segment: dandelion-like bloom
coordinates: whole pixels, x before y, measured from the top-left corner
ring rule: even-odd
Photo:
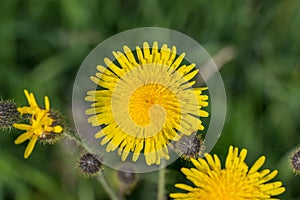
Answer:
[[[181,64],[186,54],[177,55],[175,45],[170,50],[165,43],[159,50],[157,42],[154,42],[151,49],[148,43],[144,41],[142,50],[138,45],[135,51],[126,46],[123,47],[124,53],[120,52],[112,52],[117,61],[113,62],[107,58],[103,58],[107,68],[101,65],[97,66],[98,72],[90,79],[99,86],[97,90],[89,91],[85,100],[93,102],[90,109],[86,110],[86,115],[93,115],[87,119],[94,126],[101,126],[101,130],[95,134],[95,138],[102,138],[101,145],[107,144],[106,152],[117,150],[123,161],[128,157],[129,153],[133,153],[132,160],[137,161],[141,153],[144,153],[146,163],[149,165],[155,164],[159,165],[162,159],[169,159],[168,146],[172,140],[177,140],[183,135],[189,135],[194,132],[204,129],[200,117],[207,117],[208,113],[201,108],[208,105],[208,96],[201,93],[207,88],[195,88],[191,87],[197,82],[193,79],[200,71],[195,68],[195,64],[185,65]]]
[[[276,170],[270,172],[269,168],[261,171],[258,171],[260,167],[264,164],[265,157],[261,156],[250,169],[249,168],[245,161],[247,150],[243,148],[238,156],[238,148],[230,146],[226,160],[224,169],[221,168],[221,163],[217,155],[212,156],[209,154],[205,154],[206,160],[200,157],[198,160],[192,159],[191,160],[195,167],[190,169],[184,168],[181,170],[196,187],[192,187],[185,184],[176,184],[175,187],[188,191],[187,193],[176,193],[170,194],[170,197],[179,200],[192,200],[196,199],[201,200],[213,199],[224,200],[257,200],[274,199],[273,196],[283,193],[285,189],[280,181],[272,182],[268,182],[277,175],[278,171]]]
[[[27,146],[24,154],[24,158],[28,158],[32,151],[38,139],[42,139],[46,138],[50,135],[61,133],[63,130],[62,126],[58,125],[53,126],[54,119],[50,117],[50,104],[49,99],[46,95],[44,98],[45,102],[45,109],[41,109],[38,105],[34,96],[33,93],[30,93],[26,90],[24,90],[25,95],[29,104],[29,106],[20,107],[16,108],[21,115],[28,114],[31,116],[30,120],[30,124],[21,124],[15,123],[13,126],[18,129],[27,131],[22,134],[15,140],[15,144],[20,144],[27,140],[30,140]]]

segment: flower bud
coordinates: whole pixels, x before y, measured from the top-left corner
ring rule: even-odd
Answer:
[[[79,171],[82,175],[86,177],[90,177],[95,175],[101,170],[103,165],[102,164],[102,159],[100,156],[90,153],[84,153],[79,159],[77,165],[77,167]]]
[[[188,136],[186,135],[182,136],[179,140],[173,143],[173,146],[175,151],[178,155],[180,157],[184,159],[185,160],[189,160],[192,158],[196,159],[197,158],[201,157],[204,150],[204,144],[203,146],[204,141],[201,134],[192,134]]]
[[[0,101],[0,129],[2,129],[4,130],[13,128],[13,124],[19,121],[20,119],[20,115],[18,111],[17,110],[17,105],[11,100],[2,100],[4,101]]]

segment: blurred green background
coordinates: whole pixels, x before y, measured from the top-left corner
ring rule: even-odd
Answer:
[[[279,199],[300,200],[300,176],[295,176],[289,167],[288,159],[290,151],[300,144],[299,134],[300,128],[300,57],[300,1],[296,0],[283,1],[273,0],[265,1],[261,0],[227,1],[215,0],[210,1],[198,0],[185,1],[181,0],[166,1],[150,0],[108,0],[102,1],[56,0],[34,1],[0,0],[0,95],[3,99],[13,98],[22,105],[27,104],[22,90],[26,88],[36,94],[38,101],[42,104],[44,94],[50,97],[52,106],[64,112],[72,122],[71,104],[73,83],[78,69],[85,56],[100,42],[117,33],[137,27],[153,26],[169,28],[179,31],[197,40],[211,55],[215,55],[221,49],[227,46],[233,46],[236,51],[236,57],[222,67],[221,72],[225,84],[227,96],[227,117],[222,136],[213,150],[224,160],[229,145],[249,148],[247,161],[251,166],[259,156],[266,155],[267,159],[263,168],[278,169],[280,174],[274,179],[282,180],[287,190]],[[0,199],[78,199],[82,200],[97,199],[108,199],[100,184],[95,180],[81,178],[76,171],[76,161],[81,150],[72,142],[65,140],[54,146],[37,145],[29,160],[23,160],[23,152],[27,143],[17,146],[12,143],[20,132],[16,131],[9,133],[0,133]],[[157,173],[139,175],[140,180],[127,199],[155,199],[157,184]],[[175,192],[174,183],[186,181],[178,169],[187,163],[178,161],[168,168],[167,193]],[[104,173],[116,190],[118,186],[115,171],[105,168]]]

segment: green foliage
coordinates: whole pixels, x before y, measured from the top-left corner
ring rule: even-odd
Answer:
[[[287,189],[280,199],[300,199],[299,189],[300,181],[299,176],[294,176],[288,162],[290,150],[299,145],[300,93],[300,70],[299,66],[300,38],[300,2],[296,0],[284,1],[274,1],[250,0],[242,1],[228,0],[224,1],[216,0],[211,1],[197,0],[185,1],[179,0],[167,1],[149,0],[141,1],[117,0],[87,1],[71,0],[61,1],[57,0],[37,1],[0,0],[0,26],[0,96],[4,99],[15,98],[15,101],[25,104],[23,89],[28,88],[36,94],[38,101],[42,102],[45,95],[50,97],[52,106],[67,114],[68,119],[72,119],[71,110],[72,89],[77,70],[85,57],[97,44],[109,37],[122,31],[137,27],[154,26],[174,29],[186,34],[198,41],[212,55],[216,54],[219,50],[228,45],[234,46],[237,54],[233,60],[223,66],[221,72],[225,84],[227,96],[227,117],[223,133],[213,152],[219,154],[224,161],[229,144],[249,149],[248,161],[251,165],[263,153],[267,158],[264,168],[279,169],[279,174],[276,179],[282,180]],[[109,199],[96,180],[85,180],[77,175],[75,168],[76,160],[79,153],[78,146],[66,141],[51,147],[38,145],[29,160],[23,160],[23,151],[26,144],[17,146],[12,143],[20,132],[0,133],[0,199]],[[128,199],[155,199],[157,174],[152,173],[143,176]],[[169,167],[167,179],[167,193],[176,191],[173,183],[185,181],[179,171],[179,167],[190,164],[182,161],[177,161]],[[103,172],[108,178],[114,176],[114,172]],[[111,185],[117,189],[115,181],[111,180]]]

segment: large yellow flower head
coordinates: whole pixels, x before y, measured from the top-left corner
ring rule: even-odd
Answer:
[[[113,53],[115,61],[105,58],[104,61],[107,67],[99,65],[97,67],[98,72],[93,76],[91,76],[91,80],[98,86],[96,90],[88,91],[85,100],[92,102],[91,108],[86,110],[86,115],[91,115],[87,121],[94,126],[98,126],[102,128],[95,134],[95,138],[101,138],[101,145],[106,145],[106,151],[109,152],[117,149],[122,161],[125,161],[130,153],[132,153],[132,161],[136,162],[142,152],[145,156],[145,160],[148,165],[156,164],[159,165],[162,159],[169,159],[168,147],[172,141],[177,140],[184,135],[189,135],[194,132],[204,129],[200,117],[207,117],[208,113],[201,109],[208,105],[208,96],[202,94],[203,88],[195,87],[195,77],[199,74],[199,70],[195,68],[195,64],[182,64],[185,54],[177,55],[175,45],[170,50],[165,43],[159,48],[158,43],[154,42],[152,47],[145,41],[142,48],[138,46],[132,51],[129,47],[125,46],[123,48],[124,53],[119,51]]]
[[[285,191],[281,181],[269,182],[272,179],[277,175],[278,171],[276,170],[271,172],[268,168],[261,171],[258,171],[260,167],[264,164],[265,159],[264,155],[258,159],[250,169],[245,162],[247,152],[246,148],[241,150],[240,154],[238,154],[238,148],[230,146],[229,149],[225,164],[225,168],[221,168],[221,163],[217,155],[212,156],[206,153],[205,158],[199,158],[198,160],[192,159],[192,162],[196,168],[186,169],[188,168],[182,168],[181,170],[186,176],[195,186],[194,187],[184,184],[175,184],[176,187],[187,191],[187,193],[176,193],[170,194],[170,197],[179,200],[214,200],[212,199],[221,200],[258,200],[275,199],[271,197],[281,194]]]
[[[15,140],[15,144],[19,144],[25,142],[26,140],[30,140],[27,146],[24,154],[24,158],[28,158],[32,152],[35,145],[38,139],[43,139],[48,137],[51,135],[61,133],[63,130],[62,126],[53,124],[54,120],[50,115],[50,105],[49,98],[45,95],[45,109],[40,108],[37,103],[33,93],[29,93],[26,89],[24,92],[30,106],[26,106],[17,108],[18,111],[21,115],[28,114],[30,115],[30,124],[21,124],[15,123],[13,126],[18,129],[27,131],[22,134]]]

